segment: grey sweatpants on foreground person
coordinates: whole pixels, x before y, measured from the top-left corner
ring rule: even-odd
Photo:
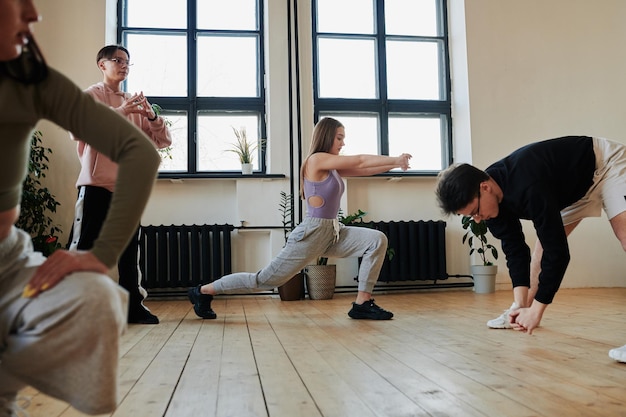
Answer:
[[[326,257],[341,258],[357,256],[362,258],[358,276],[358,290],[371,293],[376,283],[385,258],[388,244],[386,235],[379,231],[363,227],[345,226],[334,219],[327,219],[306,217],[290,234],[286,245],[268,266],[255,273],[241,272],[227,275],[213,282],[214,289],[219,293],[238,293],[257,290],[268,290],[279,286],[285,283],[298,272],[321,256]]]
[[[46,259],[38,252],[33,252],[30,236],[14,227],[11,235],[0,243],[0,395],[10,399],[22,388],[29,385],[44,393],[69,403],[80,411],[91,414],[111,413],[117,405],[118,342],[126,327],[127,315],[127,292],[106,275],[90,272],[80,272],[71,274],[54,287],[31,299],[21,298],[23,289],[36,269]]]

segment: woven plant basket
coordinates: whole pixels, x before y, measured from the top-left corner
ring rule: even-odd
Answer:
[[[332,299],[335,291],[336,277],[336,265],[310,265],[306,267],[305,272],[306,278],[305,280],[309,298],[313,300]]]

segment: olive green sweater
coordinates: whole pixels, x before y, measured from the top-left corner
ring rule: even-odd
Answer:
[[[27,172],[31,135],[36,123],[42,119],[46,119],[71,132],[118,164],[119,170],[116,187],[107,219],[92,250],[95,256],[110,268],[114,265],[138,225],[152,189],[160,161],[160,157],[147,137],[129,121],[84,93],[74,83],[54,69],[50,69],[46,79],[36,84],[23,84],[0,74],[0,138],[2,149],[0,153],[0,211],[12,209],[20,203],[22,183]]]

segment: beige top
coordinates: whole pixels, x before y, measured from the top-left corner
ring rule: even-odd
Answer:
[[[2,149],[0,153],[0,212],[11,210],[18,206],[21,198],[22,184],[27,172],[31,135],[36,123],[44,118],[73,133],[118,164],[119,168],[116,187],[107,219],[92,249],[95,256],[107,266],[113,267],[137,227],[153,186],[160,161],[160,157],[149,139],[128,120],[83,92],[74,83],[50,67],[48,78],[39,83],[27,85],[0,75],[0,138]]]

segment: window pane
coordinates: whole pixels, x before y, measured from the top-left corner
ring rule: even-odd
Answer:
[[[198,96],[213,97],[259,97],[259,92],[257,82],[259,78],[257,74],[258,68],[257,38],[250,36],[231,37],[217,36],[203,36],[198,39]]]
[[[319,97],[331,98],[377,98],[376,65],[376,51],[374,39],[358,40],[327,38],[320,38],[318,54],[319,58],[318,65],[318,71]]]
[[[160,172],[177,172],[179,171],[186,172],[188,168],[188,152],[187,139],[188,137],[187,112],[163,112],[162,115],[168,124],[172,139],[172,144],[168,150],[159,150],[162,157],[162,162],[160,166]]]
[[[153,34],[149,35],[137,34],[128,34],[126,38],[126,46],[130,53],[130,59],[133,65],[130,69],[130,74],[127,81],[127,91],[133,93],[143,91],[146,96],[187,96],[187,56],[186,37],[182,35],[165,35]],[[155,53],[155,48],[158,48],[158,53]]]
[[[197,24],[198,28],[216,30],[222,29],[233,30],[258,30],[257,19],[257,0],[197,0]]]
[[[127,13],[126,26],[135,27],[162,28],[186,28],[187,16],[187,12],[186,1],[177,1],[176,6],[172,7],[171,0],[125,0]]]
[[[374,34],[374,0],[317,0],[317,32],[368,34]]]
[[[386,34],[391,35],[433,36],[438,36],[437,21],[438,23],[436,0],[385,0],[385,18]]]
[[[376,114],[368,115],[364,115],[342,114],[338,113],[332,114],[326,114],[320,113],[320,120],[324,117],[331,117],[337,120],[343,124],[345,129],[345,144],[340,154],[347,155],[368,154],[379,155],[379,129],[378,118]]]
[[[232,128],[240,129],[245,127],[248,140],[258,144],[259,120],[258,115],[244,114],[235,115],[222,113],[201,112],[198,116],[198,171],[205,171],[241,171],[241,162],[235,153],[228,151],[236,141],[236,137]],[[259,169],[259,151],[258,148],[253,160],[254,171]]]
[[[433,42],[387,41],[387,63],[388,97],[392,99],[412,99],[435,100],[441,99],[440,95],[439,54],[438,44]]]
[[[390,155],[395,156],[399,155],[403,153],[408,153],[412,155],[412,159],[410,160],[411,170],[442,170],[442,142],[441,119],[438,117],[425,117],[400,115],[398,116],[390,116],[389,121],[389,149]]]

